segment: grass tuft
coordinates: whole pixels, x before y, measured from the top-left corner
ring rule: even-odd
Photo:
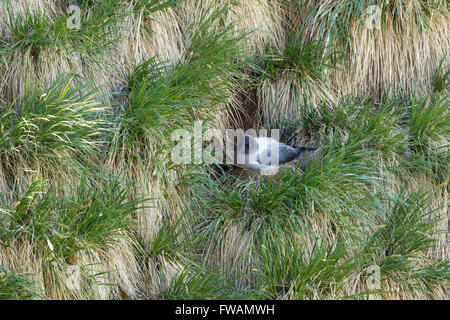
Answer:
[[[57,258],[69,261],[81,250],[97,248],[105,248],[115,243],[115,239],[121,235],[123,231],[129,229],[131,221],[128,217],[138,209],[139,200],[128,201],[129,196],[129,189],[125,188],[118,182],[102,187],[89,187],[85,179],[78,188],[75,195],[66,197],[58,196],[51,190],[42,195],[45,186],[45,182],[41,180],[36,180],[29,187],[25,194],[19,197],[17,202],[12,206],[6,208],[6,212],[2,217],[4,228],[2,234],[2,243],[7,243],[19,238],[34,242],[37,248],[47,255],[51,253]]]
[[[26,275],[19,275],[12,272],[8,270],[0,264],[0,300],[27,300],[39,297],[35,288],[33,281],[29,279]]]
[[[88,159],[95,160],[95,154],[98,154],[104,142],[104,135],[107,131],[108,122],[99,117],[105,108],[95,101],[95,92],[86,90],[86,85],[77,84],[73,77],[67,76],[62,76],[42,95],[38,89],[30,88],[22,99],[16,100],[0,117],[1,126],[0,135],[0,148],[1,170],[11,175],[17,180],[11,182],[11,186],[20,182],[19,177],[29,171],[39,171],[39,168],[45,168],[48,174],[62,173],[62,168],[67,167],[66,173],[70,175],[70,170],[76,169],[81,170],[82,163]]]

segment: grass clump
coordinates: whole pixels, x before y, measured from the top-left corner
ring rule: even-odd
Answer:
[[[444,63],[446,59],[446,55],[440,61],[438,66],[436,69],[433,79],[433,83],[432,87],[433,91],[438,92],[447,92],[450,88],[450,72],[449,68],[444,66]]]
[[[258,100],[261,105],[262,113],[262,119],[267,125],[274,126],[278,125],[286,118],[296,121],[303,115],[299,109],[298,104],[302,102],[311,105],[316,111],[320,103],[334,101],[334,95],[329,86],[329,73],[340,69],[344,60],[344,55],[331,45],[327,45],[325,40],[305,39],[305,29],[291,30],[282,49],[267,46],[264,53],[256,57],[255,62],[256,80],[258,88]]]
[[[167,289],[162,292],[160,296],[161,299],[172,300],[199,300],[222,299],[253,299],[262,296],[256,291],[250,290],[248,291],[236,289],[234,282],[231,280],[224,274],[216,270],[207,270],[197,264],[194,264],[180,273],[172,279]]]
[[[261,70],[263,76],[267,76],[278,80],[282,74],[291,74],[291,76],[298,79],[303,86],[309,83],[322,82],[326,82],[325,71],[339,68],[339,63],[342,59],[338,52],[327,46],[324,41],[312,41],[305,44],[303,40],[303,32],[296,32],[289,35],[287,39],[283,52],[277,52],[268,47],[265,53],[261,57],[261,62],[257,64]]]
[[[1,123],[0,132],[0,155],[2,172],[17,180],[11,181],[11,185],[17,184],[22,173],[21,168],[30,171],[44,168],[47,174],[63,173],[61,169],[66,167],[65,174],[73,174],[73,170],[81,170],[82,164],[88,159],[94,160],[104,140],[102,136],[106,131],[107,121],[101,119],[100,115],[105,109],[94,100],[94,92],[87,91],[85,86],[74,84],[73,77],[60,77],[43,95],[36,89],[29,89],[24,97],[18,100],[3,112],[0,118]]]
[[[53,23],[52,18],[42,13],[37,12],[33,13],[28,10],[25,16],[18,15],[15,19],[9,11],[9,20],[7,21],[7,25],[11,33],[11,34],[7,42],[3,42],[3,51],[7,53],[16,49],[19,49],[25,52],[29,51],[32,57],[37,58],[40,52],[46,48],[54,49],[58,47],[59,41],[62,39],[54,38],[52,35],[56,33],[52,27],[57,26]],[[62,34],[58,32],[60,36]]]
[[[273,299],[304,299],[342,298],[344,288],[351,277],[364,261],[356,257],[348,258],[349,249],[342,242],[333,247],[328,247],[318,239],[311,248],[307,248],[304,244],[288,237],[281,236],[273,234],[269,234],[264,236],[260,246],[256,251],[258,267],[254,269],[261,291],[268,293]]]
[[[426,97],[413,97],[409,109],[409,141],[412,154],[406,164],[412,171],[417,173],[422,171],[442,182],[448,181],[450,152],[448,142],[450,138],[449,134],[450,130],[449,99],[448,95],[444,94],[434,94]]]
[[[25,275],[19,275],[6,269],[4,266],[0,265],[0,300],[27,300],[39,297],[35,288],[32,280]]]
[[[132,142],[136,141],[145,136],[168,142],[167,138],[174,129],[191,127],[195,120],[211,120],[214,107],[218,104],[227,100],[239,72],[240,63],[235,60],[239,52],[238,44],[242,36],[233,32],[230,26],[222,28],[214,27],[216,20],[220,18],[220,11],[203,15],[200,23],[189,28],[189,45],[184,58],[177,64],[173,66],[162,63],[157,63],[155,59],[151,59],[139,65],[129,78],[127,104],[122,117],[122,133]]]
[[[450,103],[449,96],[445,94],[443,95],[435,95],[422,98],[423,99],[415,97],[411,103],[410,112],[410,121],[411,121],[409,133],[413,140],[420,145],[425,146],[429,144],[432,141],[448,140],[450,137],[450,115],[448,111]]]
[[[385,282],[385,288],[389,288],[392,282],[407,290],[420,292],[433,297],[440,289],[435,286],[440,279],[444,283],[449,282],[449,259],[434,261],[427,257],[427,252],[436,241],[437,232],[445,232],[436,230],[437,222],[444,217],[434,214],[434,210],[429,210],[430,197],[428,193],[423,190],[418,190],[408,194],[401,192],[391,202],[381,210],[379,224],[373,231],[371,237],[367,240],[364,251],[370,253],[372,261],[381,268],[381,280]],[[383,292],[389,294],[389,289]]]
[[[44,180],[35,180],[24,193],[16,195],[16,201],[12,206],[2,201],[0,220],[2,227],[0,235],[0,262],[10,268],[20,263],[22,269],[36,275],[37,285],[46,297],[57,299],[104,299],[117,297],[119,293],[118,285],[130,296],[137,297],[139,293],[135,286],[140,286],[141,276],[134,260],[131,232],[133,226],[131,215],[136,213],[142,203],[142,199],[130,200],[130,187],[110,176],[106,181],[96,183],[86,178],[82,179],[80,185],[74,187],[75,191],[69,195],[61,195],[58,187],[50,188]],[[27,255],[18,257],[10,254],[11,250]]]
[[[19,238],[33,242],[38,250],[48,255],[52,252],[55,258],[69,261],[78,251],[88,249],[101,249],[112,245],[121,234],[130,227],[130,215],[137,210],[139,200],[128,201],[130,191],[117,182],[104,187],[88,187],[86,180],[79,186],[75,195],[64,197],[58,196],[51,190],[43,195],[44,182],[37,180],[31,184],[25,194],[19,197],[14,206],[8,206],[1,220],[3,225],[2,240],[3,245]]]
[[[25,83],[38,83],[42,90],[46,90],[61,74],[68,72],[84,75],[96,80],[97,86],[108,84],[111,79],[104,79],[118,68],[111,63],[114,51],[123,39],[122,24],[126,14],[121,12],[125,2],[118,0],[112,1],[97,1],[91,6],[80,5],[80,25],[72,27],[67,23],[68,16],[65,12],[70,4],[59,3],[62,7],[51,13],[28,7],[24,14],[14,15],[8,3],[6,9],[8,13],[6,24],[7,31],[0,41],[0,53],[2,57],[0,61],[0,72],[6,80],[0,84],[0,92],[11,101],[17,97],[22,97],[27,89]]]
[[[425,1],[421,0],[405,1],[388,1],[390,2],[376,0],[368,1],[364,0],[352,1],[347,0],[337,1],[326,1],[319,3],[312,1],[308,1],[304,4],[308,9],[308,15],[304,22],[307,32],[318,31],[318,39],[326,39],[331,43],[337,42],[345,46],[353,41],[353,35],[351,29],[354,24],[364,27],[370,13],[369,9],[376,5],[381,11],[381,27],[391,21],[395,21],[400,28],[405,29],[413,25],[421,29],[428,28],[433,17],[433,13],[445,13],[448,9],[444,1]]]
[[[128,98],[128,105],[125,111],[123,119],[122,130],[135,137],[132,141],[135,141],[146,135],[161,139],[169,135],[174,128],[184,127],[193,121],[189,111],[196,107],[200,108],[199,104],[200,94],[196,92],[195,88],[187,86],[183,82],[186,78],[183,72],[178,72],[171,70],[169,66],[160,66],[153,58],[138,66],[129,80],[129,86],[130,90]]]
[[[124,10],[126,3],[120,0],[115,0],[111,1],[82,1],[80,4],[81,13],[80,30],[69,30],[70,40],[72,46],[71,50],[85,53],[85,59],[94,59],[94,62],[98,62],[104,64],[101,59],[106,56],[112,57],[113,49],[117,48],[118,42],[124,39],[123,32],[120,32],[123,27],[123,22],[128,13]],[[63,17],[64,24],[67,18]]]
[[[407,145],[406,129],[401,126],[403,115],[398,107],[405,103],[404,98],[400,97],[387,100],[377,107],[371,101],[367,101],[363,109],[358,114],[354,120],[349,132],[350,136],[349,141],[355,140],[361,142],[361,146],[365,149],[373,150],[379,153],[383,159],[396,159],[403,152]]]
[[[223,266],[230,276],[243,276],[238,280],[243,287],[254,282],[251,267],[258,267],[255,261],[255,250],[261,245],[262,237],[268,233],[279,235],[298,235],[312,241],[316,238],[315,234],[320,232],[325,242],[332,243],[343,237],[350,239],[360,237],[362,231],[357,227],[368,219],[368,204],[372,198],[371,187],[377,183],[377,175],[372,171],[368,160],[361,161],[367,157],[368,153],[341,146],[340,150],[330,149],[319,160],[314,162],[303,171],[283,167],[275,177],[259,177],[255,180],[242,180],[231,177],[216,182],[200,180],[195,186],[196,191],[193,195],[195,206],[193,210],[198,213],[202,213],[199,224],[203,227],[199,230],[204,236],[204,250],[212,266],[218,267],[218,261],[222,261]],[[289,244],[288,240],[282,246]]]

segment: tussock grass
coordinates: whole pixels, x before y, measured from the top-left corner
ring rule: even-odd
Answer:
[[[240,288],[256,288],[275,298],[307,299],[376,296],[382,297],[411,298],[415,294],[425,298],[446,296],[437,283],[447,277],[445,258],[435,263],[426,255],[441,237],[439,248],[445,247],[446,239],[435,232],[446,228],[447,214],[446,210],[421,199],[427,194],[436,196],[432,186],[427,186],[427,191],[415,192],[421,186],[420,182],[410,185],[411,195],[402,193],[402,184],[415,177],[413,173],[397,169],[412,160],[408,153],[414,145],[410,139],[413,123],[408,120],[418,104],[408,97],[400,95],[375,106],[372,100],[348,98],[336,106],[321,105],[321,115],[313,111],[305,112],[304,124],[312,127],[303,128],[316,135],[323,145],[319,161],[314,161],[301,171],[285,168],[275,177],[262,177],[246,180],[230,177],[221,178],[215,182],[200,179],[195,212],[202,212],[205,254],[210,267],[219,267],[231,277],[237,277]],[[417,240],[417,250],[410,249],[421,256],[408,257],[408,252],[398,253],[398,261],[411,261],[406,269],[416,268],[419,276],[412,276],[406,280],[406,275],[389,278],[381,265],[384,291],[368,291],[365,270],[374,262],[382,264],[377,258],[379,246],[372,245],[366,237],[386,227],[385,215],[389,213],[401,220],[400,208],[406,207],[404,213],[407,217],[413,209],[417,217],[407,219],[412,224],[399,232],[407,247]],[[392,273],[402,275],[402,267],[398,265]],[[336,258],[328,268],[328,256]],[[397,222],[396,227],[403,226],[406,222]],[[439,250],[438,256],[442,257],[446,253]],[[446,181],[437,188],[445,188]],[[394,231],[390,230],[385,234],[393,235]],[[366,251],[366,246],[376,249]],[[448,171],[448,164],[442,168]]]
[[[94,9],[89,13],[82,17],[82,30],[70,30],[66,23],[67,18],[63,13],[52,17],[46,11],[42,12],[28,8],[24,14],[15,16],[8,9],[8,17],[5,21],[9,33],[5,38],[0,40],[0,50],[2,57],[0,71],[4,79],[0,86],[2,94],[12,100],[16,97],[23,96],[26,89],[27,83],[39,83],[42,90],[46,90],[62,73],[71,71],[80,75],[88,75],[95,78],[93,69],[101,63],[105,67],[104,61],[114,44],[118,40],[113,28],[118,21],[117,17],[110,17],[111,11],[115,8],[108,2],[104,2],[100,8]]]
[[[332,70],[339,69],[343,58],[342,54],[335,49],[327,45],[323,40],[304,42],[304,30],[291,30],[286,39],[285,45],[281,51],[266,47],[265,53],[256,58],[257,79],[260,84],[258,98],[262,114],[262,122],[272,125],[280,125],[280,119],[284,116],[296,121],[302,115],[296,106],[302,101],[315,106],[326,101],[330,102],[334,100],[334,96],[328,84],[328,75]]]
[[[361,25],[365,23],[365,20],[370,13],[367,9],[371,6],[377,6],[381,11],[381,24],[386,24],[388,19],[392,19],[403,30],[408,29],[410,25],[416,26],[421,30],[430,26],[432,20],[436,18],[433,14],[440,13],[445,13],[448,8],[444,1],[423,1],[419,0],[403,1],[391,1],[388,3],[384,1],[348,1],[345,0],[341,1],[306,1],[303,6],[309,6],[309,13],[306,19],[305,24],[311,33],[317,32],[318,38],[328,38],[332,42],[336,39],[340,40],[342,44],[348,44],[348,42],[353,40],[351,29],[354,24]]]
[[[149,273],[148,291],[153,295],[183,268],[184,259],[180,262],[165,254],[150,254],[158,241],[166,221],[176,221],[181,215],[186,206],[183,196],[184,191],[177,181],[190,171],[188,167],[173,165],[169,153],[174,144],[170,137],[173,130],[184,128],[191,131],[195,120],[205,121],[205,126],[216,118],[219,123],[224,120],[215,114],[216,110],[228,101],[231,91],[236,84],[242,64],[237,58],[240,51],[238,44],[242,38],[242,34],[237,34],[228,26],[223,27],[216,26],[216,21],[221,18],[222,11],[207,11],[201,18],[198,24],[191,25],[186,31],[186,51],[178,63],[168,62],[159,63],[156,58],[147,60],[139,65],[128,78],[128,85],[119,101],[123,103],[117,110],[118,129],[112,142],[113,146],[108,160],[110,168],[126,177],[138,182],[135,191],[136,196],[144,195],[148,200],[146,205],[137,216],[138,224],[138,233],[143,241],[142,247],[148,252],[146,267]],[[165,274],[164,280],[160,274]]]
[[[0,298],[25,299],[342,299],[346,298],[367,299],[442,299],[448,297],[448,160],[448,5],[442,1],[238,1],[83,0],[75,2],[81,9],[81,29],[67,28],[67,7],[73,1],[0,1]],[[169,154],[176,142],[169,137],[175,129],[192,130],[194,121],[203,121],[203,130],[236,127],[251,114],[249,124],[282,128],[282,141],[294,145],[320,146],[320,150],[282,168],[276,176],[239,176],[201,164],[181,165],[173,163]],[[378,4],[382,10],[380,29],[366,28],[367,7]],[[380,266],[381,288],[370,289],[369,267]]]
[[[235,30],[233,23],[224,22],[219,24],[223,17],[228,11],[228,7],[218,9],[214,10],[210,9],[203,11],[200,17],[199,23],[190,25],[186,30],[186,54],[183,59],[188,65],[192,66],[192,70],[197,69],[199,73],[192,78],[198,87],[206,93],[206,102],[214,108],[210,111],[215,114],[211,125],[223,132],[228,128],[231,120],[230,111],[240,107],[234,96],[234,91],[241,82],[247,78],[245,72],[249,61],[241,58],[242,54],[248,51],[242,44],[249,32],[245,30]]]
[[[129,226],[130,221],[126,219],[135,209],[135,202],[124,203],[128,195],[117,184],[101,191],[94,188],[87,189],[84,182],[77,191],[76,196],[72,199],[59,198],[50,191],[41,199],[33,203],[43,188],[43,181],[35,181],[30,186],[26,193],[18,199],[13,212],[4,222],[6,226],[2,236],[4,242],[20,237],[24,237],[30,241],[41,243],[43,247],[52,251],[56,258],[70,260],[77,251],[85,248],[106,246],[119,234]],[[55,212],[59,213],[55,217]]]
[[[276,234],[296,233],[310,237],[310,232],[319,232],[330,241],[344,235],[349,236],[359,232],[355,226],[366,216],[364,202],[370,199],[369,185],[376,182],[376,177],[368,170],[368,166],[361,166],[360,158],[365,154],[351,153],[349,148],[345,151],[331,152],[323,156],[320,163],[316,161],[302,173],[285,169],[275,178],[259,178],[255,181],[228,181],[215,184],[206,184],[198,191],[201,195],[196,211],[204,212],[206,226],[203,231],[207,242],[205,250],[212,264],[216,267],[225,265],[230,268],[231,275],[237,275],[245,270],[248,274],[253,263],[252,246],[260,243],[259,237],[268,232]],[[247,280],[253,277],[247,275]],[[329,228],[334,229],[331,234]]]
[[[155,298],[160,298],[172,289],[173,284],[180,275],[185,274],[190,274],[192,264],[194,264],[195,248],[196,241],[195,236],[188,235],[193,224],[187,220],[185,214],[176,221],[165,220],[156,236],[147,243],[140,241],[140,253],[144,262],[146,275],[146,287],[149,295]]]
[[[446,94],[442,95],[433,94],[426,97],[422,97],[414,96],[410,103],[409,112],[407,117],[410,124],[408,133],[410,152],[410,156],[406,162],[405,166],[415,173],[423,172],[434,179],[437,184],[442,186],[448,183],[449,171],[448,161],[449,159],[449,137],[448,133],[450,128],[448,110],[448,97]]]
[[[450,72],[449,68],[444,66],[444,62],[446,61],[446,56],[444,56],[441,60],[437,68],[436,69],[433,80],[433,90],[438,92],[447,91],[450,89],[450,82],[449,80],[450,76]]]
[[[33,281],[28,278],[27,275],[19,275],[12,272],[8,270],[2,266],[0,266],[0,300],[26,300],[39,297],[34,287]]]
[[[0,51],[4,56],[2,60],[3,65],[0,69],[6,79],[1,87],[3,94],[10,98],[23,94],[25,81],[40,82],[44,90],[63,72],[71,71],[95,81],[105,94],[116,90],[123,82],[129,69],[157,53],[162,53],[162,58],[180,56],[171,52],[178,50],[181,35],[177,29],[167,30],[161,27],[161,23],[173,16],[173,12],[165,13],[173,5],[172,1],[164,2],[159,1],[130,3],[119,0],[112,1],[82,1],[78,4],[81,14],[80,29],[68,29],[66,9],[72,3],[66,2],[60,3],[56,14],[50,14],[45,10],[39,10],[30,5],[26,11],[16,14],[10,10],[10,6],[5,7],[6,34],[0,41]],[[154,33],[159,39],[156,47],[149,39],[155,37],[149,33]],[[171,50],[165,45],[175,43]],[[19,84],[12,80],[20,77]],[[148,15],[157,16],[151,21]],[[130,39],[139,45],[130,44]],[[117,58],[123,63],[117,64]]]
[[[174,300],[188,300],[231,299],[255,299],[268,296],[255,290],[242,290],[236,289],[235,284],[226,276],[216,270],[206,270],[200,266],[196,265],[192,270],[187,271],[185,270],[180,273],[171,281],[169,286],[160,296],[161,299]]]
[[[120,30],[123,40],[118,43],[117,47],[114,51],[114,63],[118,67],[114,76],[116,84],[119,88],[126,87],[128,76],[138,65],[154,57],[159,62],[166,62],[170,64],[174,64],[178,62],[184,49],[183,38],[179,21],[175,8],[181,1],[135,1],[127,4],[122,10],[124,18],[121,24]]]
[[[56,22],[45,13],[28,11],[23,15],[14,17],[10,11],[7,19],[5,19],[10,35],[5,38],[0,40],[0,50],[2,58],[0,62],[0,72],[2,76],[2,80],[0,83],[0,93],[11,102],[17,97],[23,97],[29,83],[41,85],[41,90],[46,90],[57,78],[60,74],[71,70],[70,65],[72,58],[74,62],[79,61],[76,57],[66,52],[63,47],[66,43],[66,36],[60,33],[65,27],[62,21]],[[55,35],[61,35],[56,38]]]
[[[118,288],[113,284],[124,276],[115,274],[110,275],[104,260],[115,259],[115,264],[126,263],[128,267],[121,266],[127,272],[134,271],[134,281],[139,278],[139,268],[133,269],[133,259],[129,260],[131,254],[121,257],[131,248],[127,242],[130,238],[126,234],[131,222],[129,216],[137,210],[140,200],[128,201],[130,191],[117,182],[106,186],[91,187],[83,180],[74,195],[65,197],[57,196],[53,190],[45,192],[45,180],[35,180],[23,195],[18,195],[17,201],[13,206],[3,205],[1,220],[3,227],[1,239],[0,261],[4,266],[19,267],[24,270],[31,268],[30,272],[40,277],[41,290],[50,298],[104,298],[117,296]],[[25,246],[29,246],[31,261],[16,261],[17,257],[9,255],[8,251],[14,248],[19,251]],[[136,290],[132,288],[128,294]],[[112,253],[109,249],[117,251]]]
[[[86,159],[95,162],[95,153],[98,153],[104,141],[102,135],[106,132],[108,123],[100,118],[99,114],[104,111],[104,107],[97,103],[94,98],[95,93],[89,90],[87,94],[82,92],[87,86],[76,84],[73,77],[65,76],[60,78],[42,95],[38,89],[30,87],[23,98],[15,101],[11,106],[5,109],[1,116],[0,141],[1,177],[11,177],[3,187],[10,191],[19,191],[41,173],[47,177],[58,177],[66,181],[76,181],[76,177],[82,172]]]
[[[450,137],[450,116],[449,112],[450,100],[448,95],[443,95],[441,96],[430,96],[426,98],[419,99],[415,98],[411,103],[410,115],[411,123],[409,133],[412,139],[422,146],[429,145],[431,141],[438,143],[441,141],[448,141]]]
[[[386,211],[380,212],[381,224],[372,232],[364,250],[373,252],[373,258],[381,270],[382,281],[391,282],[384,287],[388,288],[385,292],[381,292],[381,296],[392,294],[396,296],[397,292],[389,292],[389,289],[393,289],[395,283],[396,290],[415,291],[416,297],[440,296],[446,292],[441,292],[441,288],[434,286],[438,281],[448,282],[448,260],[434,261],[426,256],[427,249],[437,241],[434,237],[436,232],[434,228],[441,217],[432,216],[432,212],[427,209],[430,200],[428,194],[423,191],[419,190],[408,195],[401,193],[396,197]]]
[[[239,32],[244,31],[253,33],[251,37],[246,37],[242,43],[245,50],[242,51],[242,57],[249,57],[247,50],[258,53],[262,53],[266,45],[270,44],[276,48],[282,48],[284,44],[284,35],[281,6],[278,2],[265,0],[261,1],[247,0],[232,2],[220,0],[221,1],[213,1],[185,0],[180,8],[180,15],[182,19],[182,25],[187,26],[193,23],[197,23],[201,20],[200,17],[206,12],[210,10],[223,10],[222,19],[226,25],[232,25],[233,30]],[[224,7],[227,10],[223,11]]]
[[[336,71],[330,78],[333,88],[340,96],[352,93],[362,97],[368,93],[375,98],[380,99],[390,92],[401,90],[411,92],[419,88],[425,92],[432,86],[432,75],[442,57],[446,55],[449,46],[447,32],[448,18],[448,5],[443,1],[391,1],[387,3],[383,1],[308,1],[299,3],[287,2],[288,17],[289,25],[302,26],[306,29],[304,43],[313,40],[325,40],[329,44],[338,46],[342,52],[350,54],[347,66],[348,71]],[[375,20],[375,25],[371,24],[370,11],[371,6],[378,6],[381,12],[379,23]],[[449,64],[446,58],[445,65]],[[411,59],[406,57],[416,57]]]
[[[355,257],[346,260],[346,256],[349,249],[344,244],[339,243],[334,247],[328,248],[318,240],[314,243],[312,247],[307,249],[295,240],[283,237],[273,234],[264,235],[261,246],[257,250],[258,267],[254,269],[261,286],[261,290],[268,293],[272,298],[287,299],[310,299],[343,298],[342,291],[345,284],[360,265],[362,261]],[[310,250],[307,254],[304,250]]]
[[[0,3],[0,21],[7,21],[10,15],[14,18],[21,16],[25,16],[28,11],[37,12],[41,14],[45,13],[50,16],[55,16],[57,12],[57,6],[54,1],[50,0],[15,0],[13,1],[9,0],[5,0]],[[2,24],[0,26],[0,37],[7,37],[10,33],[6,25]]]

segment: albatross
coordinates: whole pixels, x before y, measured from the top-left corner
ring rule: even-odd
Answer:
[[[261,170],[264,173],[276,172],[282,164],[290,162],[298,158],[298,157],[306,152],[312,152],[318,149],[314,147],[309,147],[291,146],[281,143],[274,139],[269,137],[256,137],[245,135],[237,149],[237,165],[247,169]]]

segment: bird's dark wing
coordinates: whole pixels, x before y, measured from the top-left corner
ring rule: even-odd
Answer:
[[[278,165],[284,163],[289,162],[295,159],[298,155],[302,153],[302,150],[298,150],[290,146],[283,144],[269,144],[266,149],[259,153],[257,157],[257,161],[262,164],[267,165]],[[271,156],[275,156],[278,155],[278,159]]]
[[[303,151],[303,150],[289,146],[284,144],[280,144],[279,147],[279,163],[284,163],[289,162],[293,160],[300,155]]]
[[[295,147],[295,149],[299,149],[300,151],[300,153],[307,152],[305,151],[312,152],[313,152],[317,150],[319,148],[315,147]]]
[[[311,147],[293,147],[283,144],[279,144],[278,149],[279,159],[279,163],[281,164],[286,163],[292,161],[297,158],[304,153],[308,151],[309,152],[313,152],[318,149],[317,148]]]
[[[268,144],[265,150],[257,154],[257,159],[258,163],[265,165],[277,165],[289,162],[294,160],[307,151],[310,152],[317,150],[317,148],[311,147],[293,147],[281,143],[275,144],[277,145],[272,144]],[[277,159],[271,155],[278,155],[278,159]]]

